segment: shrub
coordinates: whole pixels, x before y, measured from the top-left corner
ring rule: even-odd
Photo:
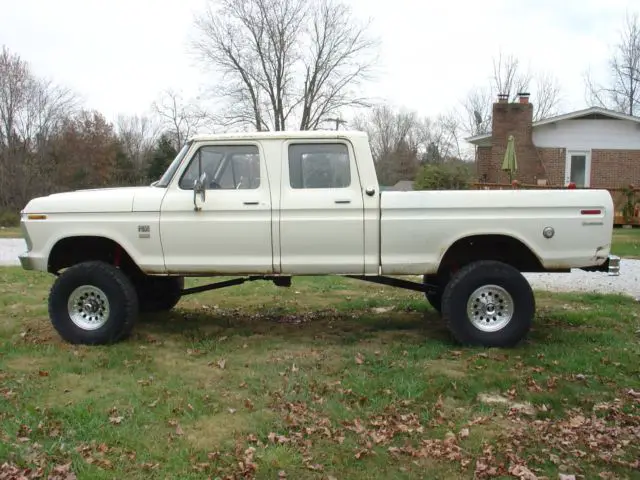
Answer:
[[[0,227],[14,227],[19,225],[20,220],[20,216],[17,212],[10,210],[0,210]]]
[[[472,173],[468,167],[458,164],[425,164],[419,171],[414,181],[414,190],[455,190],[468,189],[472,177]]]

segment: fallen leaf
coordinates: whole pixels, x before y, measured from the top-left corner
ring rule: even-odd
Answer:
[[[113,416],[109,417],[110,424],[119,425],[123,421],[123,417],[121,416]]]
[[[509,469],[509,473],[514,476],[515,476],[521,480],[537,480],[538,478],[531,470],[526,467],[522,465],[517,465]]]
[[[180,436],[184,435],[184,432],[180,425],[178,424],[176,427],[175,431],[176,435]]]
[[[253,402],[249,399],[245,399],[244,403],[245,407],[249,410],[253,410],[254,406]]]
[[[627,393],[628,395],[634,397],[632,398],[640,399],[640,392],[635,391],[634,389],[630,389]]]
[[[221,359],[217,362],[217,366],[221,369],[225,369],[226,364],[226,360],[225,359]]]
[[[468,438],[470,433],[469,429],[467,428],[462,428],[459,433],[460,438]]]
[[[572,474],[571,475],[559,473],[559,480],[576,480],[576,476]]]
[[[49,376],[49,372],[47,371],[40,370],[39,372],[39,376],[42,377],[47,377]]]
[[[585,422],[586,421],[585,417],[581,415],[577,415],[577,416],[571,418],[569,423],[571,427],[576,428],[582,426]]]
[[[483,403],[488,404],[503,404],[505,405],[509,403],[508,399],[500,395],[482,393],[478,395],[478,400]]]
[[[355,360],[356,364],[361,365],[364,363],[364,358],[361,353],[357,353],[356,357],[355,355]]]
[[[382,314],[387,313],[393,310],[395,308],[393,307],[376,307],[372,309],[373,312],[377,314]]]

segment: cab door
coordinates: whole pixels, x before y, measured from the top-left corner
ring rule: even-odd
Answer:
[[[237,274],[273,274],[271,219],[272,206],[268,175],[260,143],[244,143],[232,142],[203,144],[195,152],[188,165],[170,185],[161,205],[160,230],[166,268],[169,273]],[[206,177],[204,184],[205,200],[201,201],[199,194],[195,198],[199,210],[194,208],[194,182],[205,173]]]
[[[349,142],[337,139],[317,139],[309,140],[298,139],[285,142],[282,151],[282,165],[280,211],[280,242],[281,270],[283,274],[364,274],[364,207],[363,194],[352,147]]]

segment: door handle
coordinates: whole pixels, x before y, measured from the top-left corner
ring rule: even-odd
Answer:
[[[347,204],[351,203],[351,200],[347,199],[343,199],[345,200],[335,200],[335,203],[338,204]]]
[[[257,205],[260,203],[257,201],[246,201],[242,203],[245,205]]]

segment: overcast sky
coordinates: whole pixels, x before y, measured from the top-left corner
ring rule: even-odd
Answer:
[[[616,40],[627,10],[640,11],[640,0],[349,0],[357,16],[372,17],[374,31],[381,36],[382,44],[379,79],[367,89],[369,94],[415,110],[424,115],[436,115],[456,105],[471,87],[486,83],[491,72],[491,58],[501,50],[513,53],[532,68],[552,72],[560,79],[564,94],[563,111],[585,107],[583,74],[590,68],[602,75],[611,48]],[[187,52],[187,41],[193,32],[193,15],[205,5],[205,0],[0,0],[0,43],[30,62],[35,72],[72,88],[84,98],[86,107],[99,109],[112,121],[118,113],[144,113],[163,88],[171,87],[195,96],[208,79]]]

